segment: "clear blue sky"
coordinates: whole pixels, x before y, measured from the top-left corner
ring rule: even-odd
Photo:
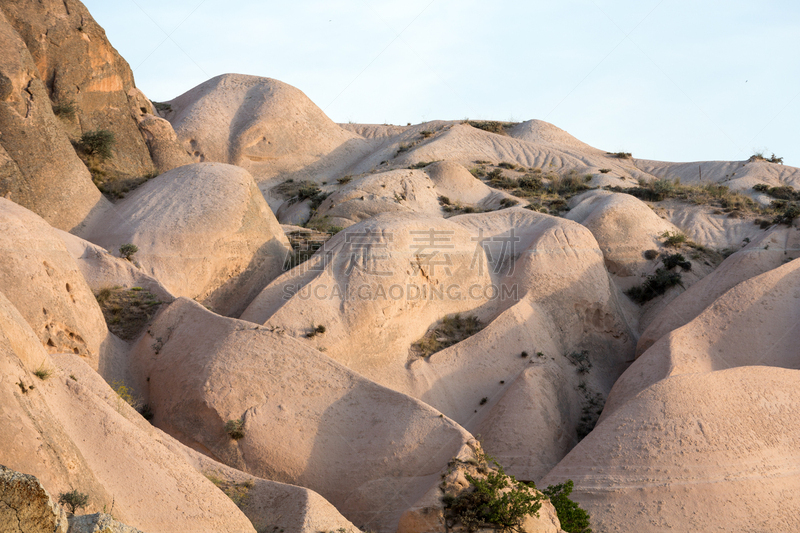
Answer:
[[[784,157],[786,164],[800,166],[800,3],[795,0],[660,0],[495,0],[491,2],[471,0],[298,0],[281,2],[256,0],[83,0],[115,46],[133,67],[137,84],[152,100],[168,100],[216,75],[232,72],[272,77],[300,88],[336,122],[407,124],[436,119],[547,120],[599,149],[632,151],[636,157],[676,161],[745,159],[758,149]]]

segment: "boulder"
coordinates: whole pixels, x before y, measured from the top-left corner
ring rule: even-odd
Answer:
[[[67,533],[68,522],[66,512],[53,502],[50,496],[36,477],[19,473],[0,464],[0,530],[4,533]]]
[[[166,113],[166,118],[171,122],[184,149],[193,156],[195,162],[221,162],[240,166],[250,172],[258,182],[283,174],[298,170],[318,160],[358,136],[344,130],[332,121],[298,89],[274,79],[236,74],[227,74],[211,79],[169,102],[172,111]]]
[[[290,248],[287,239],[248,172],[240,168],[224,164],[204,163],[180,167],[149,181],[118,204],[113,212],[92,230],[89,240],[112,250],[118,250],[122,244],[131,243],[139,248],[133,258],[145,273],[161,282],[172,294],[195,299],[223,314],[237,316],[266,285],[281,273]]]

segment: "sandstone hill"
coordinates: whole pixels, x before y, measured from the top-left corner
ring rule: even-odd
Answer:
[[[203,533],[437,533],[515,528],[522,533],[592,531],[800,531],[797,424],[800,304],[800,170],[757,155],[745,161],[659,162],[592,147],[547,122],[435,121],[415,125],[337,124],[299,90],[274,79],[234,74],[221,75],[165,103],[154,104],[135,86],[132,71],[78,0],[12,1],[0,4],[0,127],[0,501],[0,531]],[[540,503],[504,525],[490,510],[509,498]],[[101,131],[115,138],[101,157],[87,147],[86,134]]]

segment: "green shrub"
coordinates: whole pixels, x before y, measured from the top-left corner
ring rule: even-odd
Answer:
[[[421,132],[420,130],[420,135],[425,139],[426,139],[434,135],[434,132],[429,130],[422,130]]]
[[[167,103],[158,102],[152,101],[152,103],[156,109],[156,110],[161,111],[172,111],[172,107],[171,104]]]
[[[771,187],[766,184],[758,184],[752,187],[753,191],[764,193],[774,198],[782,200],[800,200],[800,191],[796,191],[791,187],[787,186]]]
[[[686,260],[682,254],[678,253],[668,254],[663,257],[662,261],[664,266],[667,270],[671,270],[678,266],[687,271],[691,270],[692,266],[690,262]]]
[[[657,250],[651,249],[650,250],[646,250],[643,254],[644,258],[648,260],[653,260],[657,258],[659,254]]]
[[[485,168],[481,167],[475,167],[471,169],[470,168],[470,172],[474,177],[479,178],[485,177],[487,174]]]
[[[235,440],[239,440],[244,438],[245,434],[244,423],[242,419],[232,420],[227,421],[224,427],[225,432],[229,435],[231,439]]]
[[[551,485],[542,491],[554,506],[561,525],[561,529],[569,533],[591,533],[589,514],[579,506],[579,504],[571,500],[569,496],[574,488],[574,484],[572,480],[568,480],[564,483],[556,485]]]
[[[76,105],[73,101],[69,101],[53,105],[52,109],[55,115],[62,118],[74,119],[77,111]]]
[[[81,493],[74,489],[70,491],[59,495],[58,503],[67,507],[69,512],[74,515],[77,510],[88,505],[88,495],[84,493]]]
[[[672,272],[664,268],[658,268],[656,272],[648,277],[646,281],[640,286],[628,289],[625,293],[632,299],[640,304],[646,303],[656,297],[663,294],[670,288],[677,285],[682,286],[682,276],[678,273]]]
[[[775,224],[783,224],[791,226],[793,222],[796,218],[800,217],[800,207],[796,204],[787,204],[783,212],[777,215],[774,219],[772,223]]]
[[[773,152],[770,158],[766,158],[763,152],[757,152],[750,157],[748,161],[751,162],[761,161],[780,164],[783,164],[783,157],[777,157]]]
[[[337,183],[343,185],[347,184],[352,181],[353,177],[348,175],[337,179]]]
[[[107,130],[99,129],[84,133],[80,140],[80,144],[87,155],[95,157],[101,161],[104,161],[112,156],[112,149],[115,143],[115,136],[113,132]]]
[[[603,169],[599,169],[599,172],[603,174],[606,174],[611,172],[611,169],[605,168],[601,168]]]
[[[667,231],[660,235],[664,240],[663,244],[668,247],[678,247],[682,244],[687,242],[687,238],[684,234],[676,232],[671,232]]]
[[[472,315],[463,317],[458,313],[452,316],[443,317],[441,324],[431,330],[419,341],[414,346],[421,352],[423,357],[428,357],[433,354],[466,339],[482,330],[484,326],[476,316]]]
[[[467,124],[475,128],[483,130],[488,132],[502,135],[505,134],[505,129],[516,124],[511,123],[505,123],[497,121],[467,121]]]
[[[449,521],[459,523],[469,532],[474,532],[483,527],[488,527],[502,531],[512,531],[523,532],[522,525],[526,517],[538,514],[543,496],[535,490],[534,486],[516,480],[514,476],[507,475],[500,465],[493,461],[497,468],[496,472],[488,470],[485,478],[479,478],[464,474],[472,487],[457,497],[446,495],[442,499]]]
[[[577,367],[576,370],[578,374],[587,374],[591,369],[593,365],[589,357],[589,352],[586,350],[579,352],[574,352],[570,353],[567,357],[569,361],[572,365]]]
[[[41,362],[43,363],[32,373],[37,377],[43,381],[49,379],[52,375],[53,371],[45,365],[45,362]]]
[[[614,153],[608,152],[607,154],[620,159],[630,159],[632,158],[632,154],[628,152],[618,152]]]
[[[541,190],[543,185],[542,179],[538,176],[533,174],[526,174],[517,181],[519,187],[523,190],[533,192]]]
[[[143,401],[139,397],[135,395],[134,390],[120,381],[114,381],[111,385],[112,389],[117,393],[119,400],[123,401],[128,404],[133,408],[138,411],[142,409],[144,405]]]
[[[506,162],[502,162],[497,165],[501,168],[512,170],[516,169],[518,165],[517,165],[513,163]]]
[[[131,262],[133,255],[139,251],[138,246],[131,243],[127,243],[120,246],[119,251],[121,257]]]
[[[500,202],[500,207],[504,209],[516,206],[520,203],[510,198],[503,198]]]

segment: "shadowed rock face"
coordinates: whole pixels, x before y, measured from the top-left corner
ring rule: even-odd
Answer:
[[[92,183],[90,173],[77,156],[58,118],[54,116],[47,88],[26,45],[4,14],[0,10],[0,48],[4,51],[0,56],[0,178],[0,195],[12,200],[34,211],[52,225],[61,229],[78,232],[85,219],[92,213],[103,210],[110,206]],[[4,2],[1,8],[7,8],[9,4]]]
[[[96,23],[84,5],[76,0],[48,0],[42,1],[13,0],[3,2],[0,8],[26,45],[33,59],[36,75],[44,84],[47,96],[56,104],[72,103],[76,109],[74,118],[67,117],[59,121],[74,140],[87,131],[102,129],[115,133],[116,143],[112,157],[107,163],[108,168],[124,175],[136,177],[149,174],[155,170],[147,146],[138,129],[129,101],[135,102],[133,90],[135,86],[132,71],[127,63],[110,44],[103,29]]]

